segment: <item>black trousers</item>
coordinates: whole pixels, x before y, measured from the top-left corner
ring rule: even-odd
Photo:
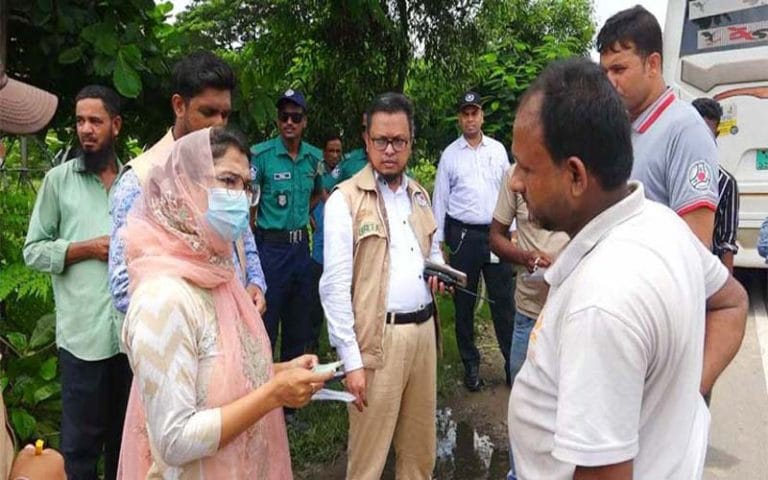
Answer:
[[[126,409],[132,378],[132,373],[126,355],[119,354],[104,360],[94,361],[81,360],[64,349],[59,349],[60,378],[62,389],[61,451],[64,457],[66,474],[69,480],[97,480],[97,464],[102,452],[105,458],[104,480],[114,480],[116,475]]]
[[[279,361],[288,361],[312,349],[313,331],[310,309],[313,293],[313,280],[312,267],[313,261],[310,256],[307,239],[295,244],[265,241],[257,232],[256,240],[267,287],[266,297],[267,309],[263,317],[273,350],[274,355],[279,333],[281,339]]]
[[[493,302],[490,307],[497,342],[505,361],[505,372],[509,373],[509,353],[514,323],[514,270],[509,263],[491,263],[490,259],[489,236],[487,231],[466,228],[454,222],[446,221],[445,232],[445,239],[450,251],[449,262],[451,266],[466,273],[468,282],[466,289],[477,293],[479,278],[482,273],[488,296]],[[474,340],[474,311],[477,299],[466,293],[457,291],[454,296],[456,336],[460,355],[465,366],[478,365],[480,356]]]
[[[323,270],[323,265],[316,262],[313,258],[311,266],[312,284],[313,287],[310,308],[310,313],[312,324],[312,351],[317,354],[319,347],[319,341],[324,323],[324,311],[321,302],[319,292],[319,283]]]

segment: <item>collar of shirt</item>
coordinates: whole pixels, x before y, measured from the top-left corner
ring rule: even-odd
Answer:
[[[642,134],[646,132],[656,121],[661,115],[674,101],[676,97],[672,89],[667,87],[660,97],[643,112],[632,124],[632,129],[636,132]]]
[[[620,224],[641,213],[645,200],[644,188],[640,182],[633,181],[629,182],[631,191],[630,195],[593,218],[570,242],[558,257],[555,263],[545,274],[545,279],[548,284],[555,287],[561,284],[571,273],[588,253],[614,228]]]
[[[92,173],[87,170],[85,163],[84,156],[81,155],[71,160],[73,163],[73,168],[75,172],[83,174],[86,173]],[[117,164],[118,170],[118,176],[122,172],[123,168],[123,164],[117,156],[115,159]]]
[[[477,147],[482,146],[484,147],[489,145],[484,134],[481,131],[481,140],[476,147],[471,146],[464,135],[459,136],[459,147],[462,149],[468,148],[473,149],[479,148]]]
[[[282,137],[278,135],[275,139],[276,144],[275,147],[275,152],[276,156],[284,155],[291,158]],[[301,140],[295,161],[300,160],[306,152],[305,141]]]
[[[322,160],[319,164],[319,169],[321,174],[324,175],[333,175],[335,171],[336,173],[335,177],[336,176],[338,176],[339,167],[339,163],[335,167],[331,167],[325,160]]]
[[[379,185],[379,191],[384,192],[391,192],[396,195],[402,193],[406,191],[408,187],[408,179],[405,173],[401,174],[401,181],[400,185],[397,190],[393,192],[386,181],[378,172],[374,170],[374,176],[377,181]]]

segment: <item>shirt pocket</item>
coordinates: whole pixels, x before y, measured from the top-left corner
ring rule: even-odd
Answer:
[[[498,159],[493,158],[491,154],[487,153],[485,154],[481,154],[480,159],[480,167],[481,175],[484,181],[497,187],[501,185],[502,180],[509,165],[503,165],[503,162]]]
[[[305,195],[310,194],[314,189],[314,185],[315,179],[318,174],[316,167],[314,167],[312,162],[307,159],[301,161],[294,170],[296,173],[296,186],[299,192]]]

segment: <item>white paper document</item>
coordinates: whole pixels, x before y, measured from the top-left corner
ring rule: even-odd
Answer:
[[[345,391],[340,391],[328,389],[323,388],[317,392],[311,397],[312,401],[339,401],[347,403],[353,402],[356,397],[350,393]]]

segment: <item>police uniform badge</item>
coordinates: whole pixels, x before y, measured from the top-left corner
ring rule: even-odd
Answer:
[[[296,92],[292,89],[288,89],[284,92],[284,96],[287,97],[292,97],[295,93]]]
[[[340,169],[337,165],[330,173],[331,177],[335,179],[338,179],[340,175]]]
[[[277,199],[277,204],[280,208],[284,208],[287,206],[288,202],[288,198],[286,193],[284,192],[280,192],[277,194],[276,201]]]
[[[475,99],[474,95],[470,93],[465,96],[465,102],[470,102],[475,101]]]

